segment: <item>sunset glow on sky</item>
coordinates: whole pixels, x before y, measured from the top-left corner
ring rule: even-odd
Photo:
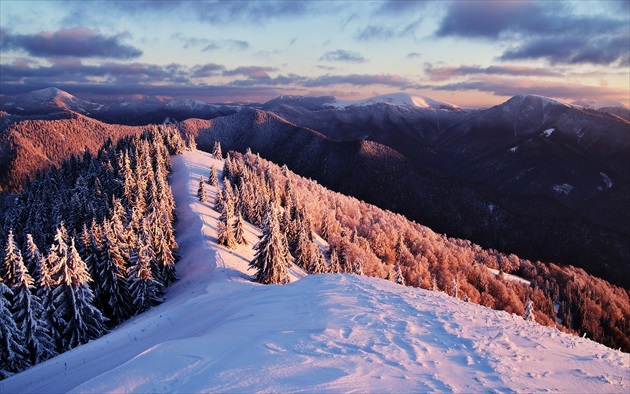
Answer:
[[[628,106],[630,99],[630,1],[359,1],[93,1],[24,1],[0,0],[0,94],[12,95],[53,86],[82,98],[103,98],[142,94],[196,99],[208,102],[262,102],[283,94],[319,96],[330,95],[349,100],[399,91],[427,96],[462,106],[475,107],[497,104],[517,94],[537,94],[569,102],[576,100],[616,100]]]

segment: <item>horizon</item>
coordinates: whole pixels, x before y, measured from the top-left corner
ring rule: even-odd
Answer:
[[[539,95],[570,103],[578,100],[617,101],[630,107],[629,1],[586,2],[498,1],[437,2],[433,1],[308,2],[292,1],[242,1],[238,2],[194,1],[79,2],[1,1],[0,6],[0,94],[11,96],[54,86],[82,99],[112,99],[137,95],[192,99],[210,103],[262,103],[282,95],[329,96],[352,101],[397,92],[428,97],[466,108],[495,106],[519,94]]]

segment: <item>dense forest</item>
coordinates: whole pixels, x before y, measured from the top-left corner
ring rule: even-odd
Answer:
[[[396,214],[344,195],[329,191],[315,182],[295,175],[285,166],[281,168],[249,152],[245,155],[231,151],[227,157],[223,174],[226,179],[217,204],[222,219],[219,238],[228,247],[235,244],[232,240],[241,217],[263,228],[263,235],[257,247],[257,255],[251,266],[258,269],[256,279],[264,283],[285,283],[287,278],[280,263],[275,271],[271,268],[278,261],[290,260],[310,273],[354,273],[392,280],[401,284],[441,291],[470,302],[521,315],[527,313],[539,323],[582,335],[612,347],[630,351],[630,299],[628,291],[592,276],[578,268],[521,259],[515,255],[505,255],[493,250],[486,250],[466,240],[448,238]],[[313,231],[326,240],[330,248],[322,252],[313,239]],[[266,260],[267,253],[277,257]]]
[[[176,244],[174,235],[175,205],[167,179],[170,169],[170,155],[179,153],[185,148],[177,131],[164,127],[149,127],[139,136],[121,138],[115,145],[110,140],[94,155],[86,150],[82,157],[72,156],[58,167],[38,172],[11,200],[5,199],[0,220],[0,237],[3,247],[0,251],[0,379],[101,336],[110,328],[160,302],[164,289],[175,280]]]

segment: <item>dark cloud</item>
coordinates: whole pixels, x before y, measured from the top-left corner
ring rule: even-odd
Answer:
[[[484,67],[476,65],[452,67],[433,67],[429,65],[425,68],[425,72],[431,80],[438,81],[450,79],[456,77],[461,77],[480,74],[493,75],[529,76],[544,77],[559,77],[565,75],[560,71],[555,69],[513,65],[495,66],[490,66]]]
[[[193,67],[191,76],[194,78],[201,78],[220,75],[223,70],[224,72],[225,67],[221,65],[213,63],[209,63],[204,65],[200,65]]]
[[[406,13],[416,12],[424,7],[430,1],[412,0],[386,0],[376,10],[375,14],[379,15],[383,13],[395,15],[408,14]]]
[[[606,36],[594,37],[585,39],[581,37],[569,36],[539,38],[526,41],[515,48],[507,50],[501,55],[500,60],[515,60],[544,58],[551,63],[580,64],[585,63],[605,65],[611,65],[615,64],[626,67],[630,65],[630,35],[616,37]]]
[[[438,36],[452,36],[465,38],[500,39],[507,43],[516,43],[500,56],[500,60],[529,59],[545,59],[553,63],[577,64],[581,63],[626,65],[628,61],[628,14],[612,17],[602,15],[584,16],[574,13],[571,4],[564,2],[529,2],[509,1],[505,2],[485,1],[456,1],[451,3],[437,31]]]
[[[223,71],[222,75],[227,76],[233,76],[242,75],[248,77],[252,79],[270,79],[268,72],[276,70],[272,67],[252,66],[245,66],[243,67],[238,67],[234,69],[228,70]]]
[[[412,59],[416,59],[421,57],[421,54],[417,52],[411,52],[406,55],[406,58]]]
[[[340,49],[333,51],[327,51],[320,57],[320,61],[334,61],[354,63],[363,63],[367,61],[362,55],[356,52]]]
[[[0,39],[3,48],[18,50],[22,50],[33,56],[46,58],[55,57],[102,58],[131,59],[142,55],[142,51],[132,46],[124,44],[123,40],[129,36],[126,32],[111,36],[105,35],[94,29],[83,27],[76,28],[63,29],[53,32],[42,32],[35,34],[11,34],[5,30],[2,31]]]

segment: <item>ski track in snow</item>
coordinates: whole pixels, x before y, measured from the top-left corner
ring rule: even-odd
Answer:
[[[293,283],[281,286],[273,285],[264,286],[251,282],[253,271],[247,268],[260,230],[246,223],[245,227],[248,244],[231,251],[216,245],[218,213],[213,210],[217,189],[207,184],[208,202],[200,203],[195,196],[200,175],[207,179],[212,163],[220,170],[222,164],[206,153],[194,151],[173,158],[172,186],[178,207],[177,237],[182,258],[178,265],[179,280],[167,292],[164,303],[124,323],[105,336],[0,382],[0,393],[29,392],[349,392],[468,392],[491,391],[629,392],[630,355],[607,348],[597,343],[524,321],[521,317],[488,309],[452,298],[443,293],[404,287],[382,280],[352,275],[305,275],[295,269],[291,271]]]

